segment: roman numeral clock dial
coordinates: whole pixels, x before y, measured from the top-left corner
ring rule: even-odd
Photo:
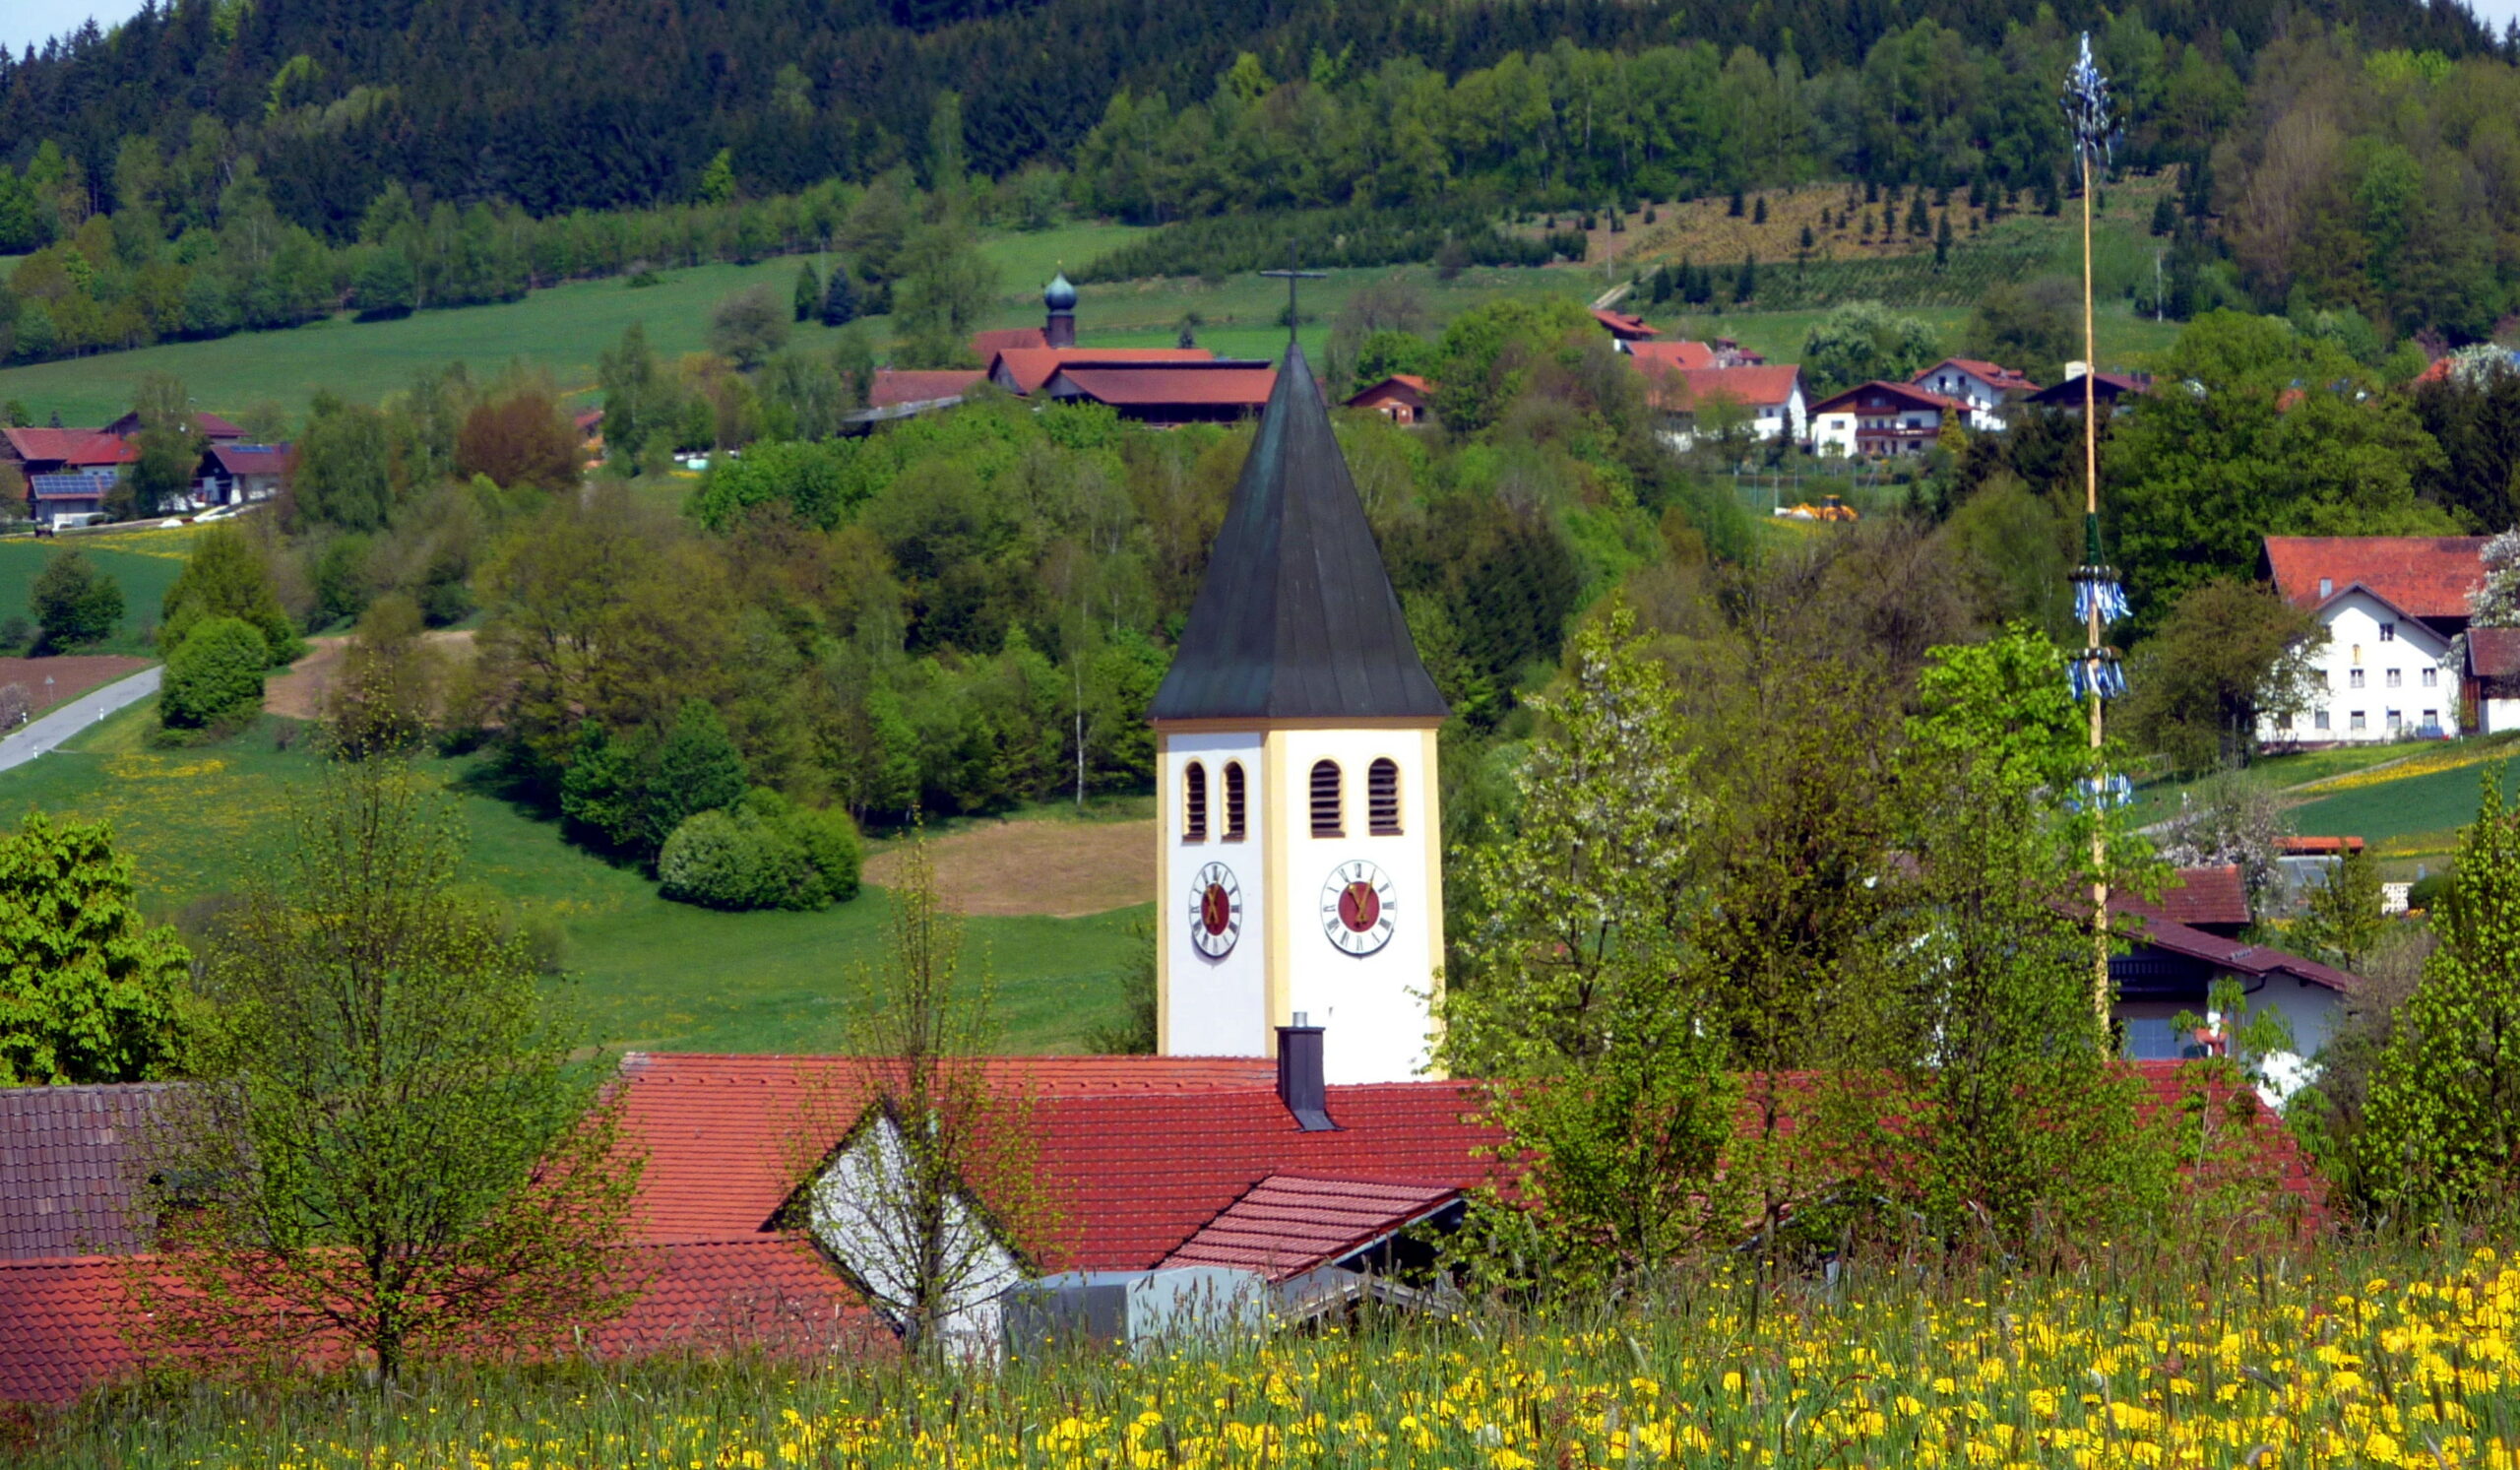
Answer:
[[[1374,863],[1358,860],[1336,865],[1323,886],[1321,898],[1321,924],[1326,937],[1337,947],[1353,956],[1366,956],[1385,946],[1395,929],[1395,901],[1392,881]]]
[[[1189,932],[1192,943],[1205,957],[1221,959],[1234,948],[1242,925],[1243,906],[1237,881],[1231,869],[1220,863],[1210,863],[1200,869],[1191,883],[1189,907]]]

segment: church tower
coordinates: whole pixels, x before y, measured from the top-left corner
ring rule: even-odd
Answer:
[[[1322,1029],[1325,1078],[1334,1084],[1408,1080],[1425,1065],[1443,935],[1436,733],[1449,710],[1418,658],[1305,356],[1290,344],[1170,668],[1153,703],[1160,794],[1159,1051],[1166,1055],[1275,1055],[1279,1028],[1303,1020]]]

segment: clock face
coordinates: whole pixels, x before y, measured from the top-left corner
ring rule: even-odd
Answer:
[[[1324,934],[1336,947],[1353,956],[1368,955],[1385,946],[1395,929],[1393,885],[1389,877],[1372,862],[1357,860],[1336,865],[1325,882],[1321,896],[1321,921]]]
[[[1192,879],[1189,901],[1189,935],[1194,946],[1209,958],[1222,958],[1235,946],[1242,924],[1243,906],[1237,881],[1231,869],[1220,863],[1211,863],[1203,866]]]

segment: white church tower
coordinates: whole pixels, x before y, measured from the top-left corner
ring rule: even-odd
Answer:
[[[1153,703],[1160,788],[1159,1051],[1166,1055],[1274,1056],[1281,1026],[1321,1027],[1325,1080],[1336,1084],[1410,1080],[1426,1066],[1443,933],[1436,732],[1449,710],[1418,658],[1304,355],[1291,345],[1235,488],[1173,663]]]

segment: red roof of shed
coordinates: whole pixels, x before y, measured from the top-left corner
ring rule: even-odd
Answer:
[[[2157,905],[2126,895],[2121,900],[2129,911],[2157,916],[2177,924],[2192,926],[2212,925],[2244,926],[2253,920],[2244,879],[2237,864],[2175,868]]]
[[[1123,407],[1158,408],[1166,406],[1243,408],[1255,413],[1265,407],[1276,384],[1277,368],[1261,363],[1209,361],[1132,365],[1063,364],[1042,387],[1054,397],[1084,397],[1102,404]]]
[[[1281,1281],[1350,1256],[1439,1211],[1460,1198],[1461,1189],[1449,1183],[1414,1184],[1280,1174],[1261,1181],[1159,1263],[1164,1266],[1226,1266],[1255,1270],[1273,1281]]]
[[[2486,537],[2267,537],[2263,552],[2279,594],[2297,606],[2312,608],[2359,583],[2412,617],[2466,619],[2469,593],[2482,579],[2481,552]]]
[[[1029,395],[1040,389],[1063,365],[1080,364],[1122,365],[1168,362],[1198,362],[1215,360],[1214,352],[1206,349],[1028,348],[999,350],[988,367],[988,376],[1002,382],[1018,394]]]
[[[1630,341],[1657,336],[1657,331],[1640,317],[1610,310],[1595,308],[1590,311],[1594,319],[1617,338]]]
[[[968,340],[974,352],[986,358],[1001,351],[1011,349],[1039,349],[1047,347],[1045,330],[1040,326],[978,331]]]
[[[1719,364],[1715,349],[1703,342],[1683,340],[1665,343],[1636,343],[1631,346],[1630,354],[1636,367],[1651,377],[1658,377],[1670,370],[1689,370],[1713,368]]]
[[[987,379],[987,373],[977,370],[917,370],[883,368],[875,373],[869,389],[868,404],[870,408],[885,408],[957,397]]]

